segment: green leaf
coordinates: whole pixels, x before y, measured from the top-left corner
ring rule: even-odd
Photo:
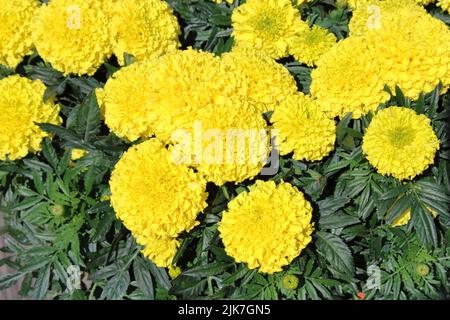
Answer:
[[[333,214],[325,216],[321,216],[319,222],[320,228],[325,229],[336,229],[341,228],[359,223],[361,221],[357,218],[346,214],[340,213],[336,213],[338,214]]]
[[[395,202],[389,213],[388,211],[388,215],[386,219],[387,224],[391,224],[398,218],[407,210],[411,208],[413,204],[410,196],[404,196]]]
[[[13,273],[5,274],[0,276],[0,291],[9,288],[15,284],[16,284],[18,280],[24,276],[24,274],[20,272],[16,272],[18,273]]]
[[[321,231],[316,233],[317,240],[316,244],[318,251],[330,264],[331,270],[340,273],[342,273],[352,278],[354,274],[353,258],[350,250],[343,240],[337,236],[326,232]]]
[[[105,286],[101,295],[100,299],[106,298],[110,300],[118,300],[122,299],[125,295],[130,284],[130,276],[128,270],[122,270],[110,279],[108,281]]]
[[[99,133],[100,127],[100,113],[95,92],[93,90],[89,96],[84,100],[80,107],[78,114],[78,124],[82,129],[83,133],[82,137],[84,142],[90,142],[93,136]]]
[[[223,272],[229,267],[230,267],[234,264],[232,263],[220,262],[217,262],[206,265],[204,265],[192,268],[188,270],[183,271],[183,275],[187,276],[198,277],[206,277],[215,275],[219,274]]]
[[[186,298],[189,297],[194,297],[200,294],[203,290],[206,284],[207,279],[198,280],[199,278],[182,275],[173,280],[173,285],[169,292],[175,295],[179,295]]]
[[[146,264],[141,258],[136,258],[133,263],[133,270],[136,281],[138,287],[144,294],[147,299],[152,300],[154,299],[154,291],[152,278]]]
[[[412,209],[411,216],[411,222],[418,235],[419,238],[425,246],[429,249],[437,246],[437,233],[435,224],[433,218],[432,214],[425,208],[419,204],[415,203]]]
[[[150,271],[155,278],[155,281],[161,286],[167,290],[169,290],[171,286],[169,278],[165,269],[157,267],[154,263],[148,260],[148,264]]]
[[[51,266],[49,263],[45,269],[40,272],[36,280],[36,282],[34,286],[33,294],[33,298],[39,300],[41,300],[45,298],[48,290],[50,281]]]
[[[336,212],[340,209],[342,208],[351,201],[351,199],[347,197],[332,196],[320,201],[318,201],[319,211],[322,217],[323,216],[330,215]]]

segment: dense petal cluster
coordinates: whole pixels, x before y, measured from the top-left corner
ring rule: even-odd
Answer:
[[[105,122],[112,132],[118,136],[130,141],[134,141],[140,138],[148,138],[153,134],[150,118],[152,115],[152,109],[148,102],[150,94],[151,84],[148,78],[151,70],[150,64],[146,63],[135,63],[131,65],[121,69],[112,76],[107,82],[104,89],[97,89],[96,93],[100,109],[104,116]]]
[[[308,97],[301,94],[297,94],[289,97],[276,109],[271,118],[277,139],[277,145],[282,155],[285,155],[293,152],[293,158],[297,160],[317,161],[322,159],[326,156],[333,150],[336,137],[336,126],[334,120],[330,120],[319,107],[315,101]]]
[[[0,0],[0,56],[0,64],[5,65],[9,67],[14,68],[20,63],[25,55],[30,54],[33,46],[31,35],[31,23],[35,13],[39,5],[39,1],[35,0],[18,0],[14,1],[8,0]]]
[[[206,206],[207,193],[205,192],[206,182],[201,176],[188,167],[176,164],[172,160],[171,154],[158,139],[151,139],[141,144],[130,148],[116,165],[114,169],[110,180],[111,196],[111,203],[117,215],[136,238],[139,243],[145,246],[144,253],[153,259],[160,266],[168,266],[178,244],[175,238],[182,232],[189,231],[197,225],[196,217]]]
[[[399,9],[402,13],[405,10],[415,10],[425,12],[424,8],[415,4],[415,2],[411,0],[366,0],[353,10],[352,17],[349,23],[350,36],[365,35],[368,31],[391,27],[395,22],[395,17],[393,16],[398,14]]]
[[[54,68],[66,74],[75,74],[79,75],[86,74],[90,75],[94,74],[97,69],[111,53],[111,40],[108,16],[105,11],[104,0],[53,0],[46,4],[42,5],[39,9],[32,25],[32,36],[36,49],[42,58],[52,64]]]
[[[337,43],[337,44],[321,57],[317,64],[317,69],[313,70],[312,75],[311,93],[314,98],[317,98],[319,104],[329,117],[344,116],[351,111],[353,118],[358,118],[370,111],[376,110],[379,105],[389,100],[390,96],[384,89],[384,83],[380,76],[380,66],[376,61],[374,52],[369,50],[368,44],[364,38],[360,37],[351,37]]]
[[[112,22],[111,26],[113,35],[113,50],[120,64],[125,65],[124,57],[125,53],[133,56],[138,61],[154,58],[168,52],[174,51],[180,46],[178,38],[180,31],[177,19],[173,14],[172,10],[165,1],[157,0],[117,0],[112,6]]]
[[[439,6],[442,10],[447,12],[450,13],[450,0],[438,0],[437,2],[437,6]]]
[[[441,21],[432,17],[422,8],[410,2],[389,0],[381,2],[371,0],[365,5],[358,8],[355,12],[350,27],[352,35],[363,35],[374,54],[376,63],[381,67],[380,76],[385,84],[392,88],[399,87],[408,98],[417,99],[422,92],[430,92],[441,82],[446,86],[450,85],[450,35],[448,27]],[[369,18],[368,24],[364,22],[367,17],[368,8],[373,7],[375,2],[379,17],[379,20]]]
[[[266,53],[275,59],[284,57],[289,54],[289,44],[294,37],[308,29],[308,25],[301,20],[300,13],[292,4],[289,0],[249,0],[237,8],[233,12],[232,19],[234,31],[235,45],[239,47],[249,47],[255,50],[260,50]]]
[[[314,26],[293,39],[290,46],[290,50],[293,56],[299,61],[311,67],[313,67],[323,54],[329,51],[336,43],[336,37],[325,29],[315,25]]]
[[[41,150],[41,140],[49,135],[38,127],[37,123],[49,123],[57,125],[61,123],[61,119],[59,116],[59,107],[51,101],[44,102],[43,97],[46,87],[41,81],[34,81],[15,75],[0,80],[0,122],[0,160],[8,159],[13,160],[20,159],[26,156],[29,152],[34,153]]]
[[[176,145],[178,154],[182,154],[183,163],[194,166],[206,176],[208,180],[218,184],[230,181],[242,181],[257,175],[266,162],[258,159],[259,153],[254,153],[252,147],[260,149],[267,154],[267,148],[258,143],[251,144],[246,137],[243,141],[248,145],[243,156],[247,161],[241,161],[236,153],[227,146],[226,140],[230,130],[240,130],[243,135],[257,133],[266,129],[266,124],[257,107],[259,103],[251,99],[245,74],[238,72],[231,72],[228,65],[212,54],[193,50],[178,51],[144,63],[136,63],[121,70],[106,84],[104,100],[106,124],[118,135],[133,141],[139,138],[146,138],[153,134],[162,140]],[[227,160],[227,151],[236,155],[234,159]],[[195,140],[196,135],[200,135],[200,139]],[[237,153],[239,148],[233,148]]]
[[[394,23],[385,30],[380,29],[373,32],[372,42],[376,51],[381,52],[377,57],[382,70],[384,82],[392,88],[398,85],[406,96],[412,99],[417,99],[421,92],[431,92],[441,81],[445,86],[450,85],[450,31],[443,22],[422,11],[404,9],[399,12],[391,13]]]
[[[287,97],[297,92],[297,85],[295,79],[286,68],[266,55],[250,49],[235,49],[230,53],[223,54],[221,58],[222,62],[229,68],[231,72],[242,75],[246,78],[245,82],[248,87],[248,97],[255,102],[257,108],[262,112],[272,111]]]
[[[259,271],[269,274],[280,271],[302,252],[311,240],[311,234],[314,228],[311,222],[312,214],[312,207],[301,192],[289,184],[284,182],[277,185],[272,181],[265,182],[259,181],[250,187],[250,191],[241,193],[235,198],[229,202],[227,211],[223,213],[222,220],[218,228],[227,254],[234,258],[238,263],[246,263],[251,270],[259,267]]]
[[[386,175],[390,175],[400,180],[411,179],[423,172],[428,166],[434,162],[434,157],[437,150],[439,150],[439,141],[430,124],[430,120],[426,116],[417,114],[411,109],[400,107],[391,107],[379,111],[373,119],[368,128],[364,136],[362,149],[370,163],[375,167],[380,174]]]

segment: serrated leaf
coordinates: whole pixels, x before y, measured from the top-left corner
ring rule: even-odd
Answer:
[[[337,236],[327,232],[320,231],[316,233],[317,240],[316,244],[318,251],[330,264],[333,269],[337,271],[352,277],[354,273],[353,257],[350,250],[343,240]]]
[[[217,262],[206,265],[198,266],[190,269],[188,270],[183,271],[183,275],[187,276],[198,277],[206,277],[215,275],[219,274],[223,272],[229,267],[230,267],[234,264],[233,263],[221,262]]]
[[[15,284],[16,284],[18,280],[24,276],[24,274],[20,272],[16,272],[18,273],[13,273],[5,274],[0,276],[0,291],[9,288]]]
[[[437,233],[435,225],[432,214],[428,210],[424,208],[416,202],[412,208],[411,217],[411,222],[418,235],[419,238],[424,245],[429,249],[437,246]]]
[[[146,264],[144,263],[143,263],[142,259],[139,258],[134,260],[133,265],[133,270],[136,281],[138,287],[143,293],[147,299],[152,300],[154,299],[154,291],[152,278]]]

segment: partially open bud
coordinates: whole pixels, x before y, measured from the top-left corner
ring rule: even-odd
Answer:
[[[65,209],[63,205],[56,204],[50,207],[50,211],[55,217],[59,217],[63,215],[65,210]]]
[[[298,287],[299,281],[298,277],[294,275],[290,274],[286,275],[285,275],[282,280],[282,284],[284,288],[290,290],[294,290]]]
[[[415,270],[417,274],[423,277],[427,276],[429,274],[430,270],[429,266],[423,263],[418,263]]]
[[[181,268],[177,266],[170,266],[169,269],[169,276],[173,279],[179,276],[182,272]]]

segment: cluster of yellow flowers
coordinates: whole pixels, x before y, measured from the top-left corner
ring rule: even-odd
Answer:
[[[96,92],[103,119],[110,130],[120,138],[135,143],[120,159],[110,176],[111,203],[117,215],[143,246],[143,253],[160,267],[170,267],[179,245],[178,236],[198,226],[197,217],[207,206],[206,183],[220,185],[254,179],[261,171],[272,147],[300,161],[321,161],[333,151],[336,138],[336,118],[350,113],[356,119],[371,112],[375,114],[363,138],[362,149],[368,161],[380,174],[392,176],[400,180],[413,179],[433,163],[439,142],[428,118],[407,108],[398,107],[378,108],[391,98],[385,87],[399,86],[408,98],[415,99],[423,92],[432,91],[441,81],[445,87],[450,87],[450,32],[445,24],[429,15],[420,5],[428,5],[432,0],[349,0],[348,4],[353,10],[349,37],[338,42],[335,36],[324,28],[302,21],[298,6],[310,1],[270,0],[249,0],[235,9],[232,16],[234,43],[232,51],[219,56],[190,48],[180,51],[178,22],[167,2],[157,0],[52,0],[46,5],[34,0],[0,1],[2,22],[0,32],[0,63],[15,68],[34,47],[42,58],[64,74],[91,75],[114,53],[122,67]],[[310,241],[313,230],[311,205],[299,190],[287,183],[264,182],[259,180],[230,202],[219,227],[226,252],[236,260],[265,273],[277,272],[299,255]],[[43,102],[45,84],[17,76],[9,76],[0,81],[0,119],[0,160],[15,160],[40,150],[42,138],[50,136],[39,128],[38,123],[62,124],[58,106],[52,101]],[[313,69],[310,96],[298,92],[296,81],[286,68],[275,60],[290,55]],[[406,211],[393,225],[400,226],[409,221],[410,211]],[[76,149],[71,152],[74,160],[86,155],[86,151]],[[440,0],[436,3],[448,11],[450,1]],[[126,66],[126,54],[134,56],[135,62]],[[263,117],[271,112],[270,125]],[[268,133],[274,134],[273,146]]]
[[[2,22],[0,29],[0,63],[15,68],[25,55],[29,54],[34,46],[40,56],[58,70],[66,74],[87,75],[93,75],[101,64],[114,53],[122,66],[125,62],[124,57],[125,52],[139,60],[150,58],[175,50],[179,47],[178,36],[180,32],[178,22],[171,9],[166,2],[157,0],[54,0],[42,5],[36,0],[21,0],[15,1],[1,0],[0,4],[2,8],[0,15]]]
[[[286,57],[291,54],[298,60],[311,66],[315,64],[317,60],[335,44],[336,40],[335,36],[324,29],[318,26],[309,27],[308,24],[301,19],[300,13],[290,0],[248,0],[234,11],[232,16],[233,28],[233,33],[236,47],[249,47],[253,49],[260,50],[275,59]],[[298,5],[307,1],[297,1]]]
[[[220,185],[226,182],[238,182],[256,177],[264,166],[270,145],[267,135],[269,128],[263,116],[263,112],[280,108],[277,126],[281,129],[281,137],[287,141],[283,150],[287,153],[294,151],[303,159],[314,161],[322,158],[332,151],[334,144],[335,122],[327,118],[310,99],[297,94],[296,82],[286,69],[264,54],[238,48],[220,57],[204,52],[191,49],[174,51],[163,56],[135,63],[120,70],[109,79],[102,91],[97,92],[106,123],[117,135],[130,141],[147,140],[130,151],[122,158],[114,170],[111,180],[112,204],[119,217],[145,247],[143,252],[159,266],[169,266],[177,248],[176,236],[183,231],[189,231],[195,224],[195,217],[203,209],[187,198],[185,193],[174,191],[172,183],[186,189],[186,185],[180,184],[171,174],[177,166],[181,170],[196,169],[196,177],[202,181],[201,185],[207,181]],[[179,203],[174,200],[161,201],[157,193],[174,196],[185,199],[184,206],[172,211],[175,215],[187,210],[190,218],[181,230],[179,221],[172,220],[174,226],[158,226],[156,219],[161,219],[157,212],[168,211],[166,202],[176,207]],[[225,140],[211,146],[211,139],[227,139],[228,129],[245,133],[244,148],[239,150],[239,142],[232,141],[231,155]],[[304,119],[302,138],[298,143],[295,130],[289,129],[290,122],[301,123]],[[158,230],[173,229],[155,237],[156,230],[150,230],[150,222],[138,222],[149,216],[156,220],[151,222]],[[327,143],[324,147],[318,140],[307,140],[307,134],[313,134]],[[153,160],[158,152],[164,152],[164,160]],[[203,132],[198,145],[190,139]],[[150,179],[147,174],[163,180],[168,183],[159,183]],[[219,138],[207,136],[209,132],[219,133]],[[293,120],[288,118],[291,111],[299,117]],[[314,118],[324,126],[313,127]],[[159,199],[151,208],[147,205],[155,199]],[[247,133],[257,133],[253,140]],[[153,141],[161,141],[158,148]],[[146,166],[157,166],[147,171]],[[154,242],[162,243],[157,249]],[[168,165],[168,153],[172,163]],[[230,155],[231,161],[223,158]],[[153,147],[140,147],[148,144]]]

